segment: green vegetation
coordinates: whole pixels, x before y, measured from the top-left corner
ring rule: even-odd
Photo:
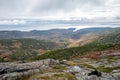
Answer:
[[[75,78],[76,77],[69,73],[62,73],[58,72],[60,73],[49,73],[49,75],[39,76],[41,75],[35,75],[28,79],[29,80],[37,79],[38,80],[78,80]]]
[[[77,80],[74,76],[68,73],[64,74],[54,74],[55,77],[59,77],[62,78],[62,77],[67,79],[68,80]],[[61,80],[62,80],[62,79],[61,78]]]
[[[106,67],[100,66],[96,68],[98,71],[109,73],[113,71],[114,70],[120,69],[120,66],[112,67]]]
[[[22,49],[38,49],[49,50],[61,48],[61,47],[63,47],[58,44],[54,42],[42,40],[30,39],[17,39],[9,40],[5,39],[7,40],[0,40],[0,45],[4,47],[4,48],[11,49],[17,48],[20,47]],[[17,45],[19,47],[16,47]],[[16,43],[16,46],[15,45]],[[12,47],[13,46],[15,47]]]
[[[104,44],[101,45],[100,43],[99,45],[95,43],[90,43],[92,44],[88,44],[81,47],[77,47],[65,49],[58,50],[52,51],[42,55],[38,56],[35,58],[33,59],[43,59],[47,58],[60,59],[69,59],[76,56],[84,55],[85,52],[89,52],[92,51],[90,52],[95,51],[100,51],[109,49],[113,49],[114,48],[112,45]]]
[[[36,57],[38,53],[34,51],[26,50],[19,50],[17,51],[13,54],[12,54],[7,57],[11,60],[17,61],[17,60],[21,61],[20,60],[24,61],[31,60],[31,58],[35,57],[35,55]]]
[[[53,69],[62,70],[66,70],[68,68],[66,66],[58,65],[54,66],[53,65]]]
[[[45,51],[58,49],[63,47],[64,45],[49,41],[42,40],[28,39],[15,39],[9,40],[5,39],[7,40],[0,40],[0,47],[1,51],[0,49],[0,61],[3,62],[5,57],[7,59],[4,61],[16,61],[21,60],[23,61],[30,60],[35,57],[39,54],[42,54],[42,50],[43,52]],[[6,55],[3,57],[1,57],[2,55]],[[38,51],[41,50],[41,52]]]
[[[79,64],[82,65],[88,68],[93,69],[97,69],[95,67],[89,64]]]
[[[49,41],[40,40],[30,39],[22,39],[6,40],[0,40],[0,49],[1,49],[0,53],[1,55],[5,53],[7,52],[5,51],[11,52],[11,54],[7,56],[8,59],[6,60],[12,60],[10,61],[19,60],[39,60],[48,58],[57,59],[70,59],[75,57],[78,56],[84,55],[84,53],[89,52],[100,51],[109,50],[120,49],[120,33],[119,31],[120,29],[114,29],[109,31],[108,32],[108,33],[103,32],[103,34],[99,36],[99,38],[90,43],[87,44],[79,47],[65,48],[65,44],[61,44]],[[40,53],[42,52],[37,51],[40,50],[48,51],[50,51],[44,54]],[[38,56],[38,52],[40,54],[42,54]],[[1,58],[0,61],[3,61]],[[62,40],[60,41],[64,43]],[[53,50],[51,51],[48,50]],[[63,49],[64,48],[66,49]]]
[[[102,66],[95,68],[99,71],[108,73],[112,72],[113,68],[107,67],[100,67]]]
[[[89,64],[79,64],[86,67],[92,69],[102,72],[109,73],[113,71],[114,70],[120,69],[120,66],[114,67],[107,67],[103,66],[95,67]]]
[[[101,36],[97,39],[90,43],[80,47],[67,48],[65,49],[57,50],[49,52],[48,52],[45,54],[35,57],[34,60],[44,59],[48,58],[59,59],[70,59],[74,57],[84,55],[85,51],[86,52],[101,51],[108,50],[120,49],[120,33],[119,31],[115,32],[117,31],[112,31],[111,33],[104,35]]]
[[[2,58],[0,58],[0,62],[3,62],[5,60]]]

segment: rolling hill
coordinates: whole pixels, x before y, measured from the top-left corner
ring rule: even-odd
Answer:
[[[64,44],[48,41],[43,40],[29,39],[11,39],[13,40],[9,39],[10,40],[6,39],[4,40],[0,40],[0,56],[1,60],[3,59],[4,61],[8,61],[15,60],[13,61],[18,60],[27,60],[31,58],[32,57],[43,54],[44,53],[47,51],[52,50],[63,48],[66,46]]]
[[[9,79],[22,80],[24,79],[29,80],[38,79],[42,79],[46,80],[47,79],[51,80],[55,79],[56,80],[57,78],[62,80],[65,79],[71,80],[84,79],[84,77],[87,79],[91,79],[88,77],[92,77],[91,80],[96,79],[104,80],[107,79],[117,79],[119,80],[120,62],[120,28],[94,28],[90,28],[88,29],[83,29],[79,31],[74,32],[68,34],[68,32],[63,32],[67,30],[56,30],[59,32],[55,32],[57,31],[53,29],[51,34],[51,30],[49,34],[43,31],[43,33],[42,33],[38,31],[34,31],[32,32],[38,36],[33,38],[35,39],[31,39],[33,36],[30,38],[25,38],[21,37],[21,39],[1,39],[0,42],[0,60],[1,64],[0,65],[1,70],[0,68],[1,79]],[[45,38],[43,39],[45,40],[39,40],[42,35],[41,39]],[[44,34],[45,37],[43,37]],[[59,35],[59,37],[56,36]],[[40,35],[39,39],[38,38]],[[50,76],[47,75],[49,74]],[[93,77],[96,76],[95,78]]]
[[[88,28],[76,30],[75,28],[63,29],[57,29],[45,30],[41,30],[25,31],[0,31],[0,37],[1,41],[3,39],[18,39],[27,38],[41,40],[48,40],[58,42],[62,42],[63,44],[63,42],[68,44],[68,47],[75,47],[83,45],[92,41],[96,38],[97,38],[97,36],[104,32],[109,31],[107,30],[112,30],[112,28],[107,27],[105,28]]]
[[[79,47],[75,47],[63,49],[52,51],[42,55],[36,57],[35,59],[43,59],[47,58],[60,59],[69,59],[80,56],[87,55],[84,53],[96,52],[97,51],[99,52],[109,50],[107,51],[112,50],[119,50],[120,48],[120,31],[119,33],[120,28],[116,28],[116,29],[107,30],[101,34],[95,39],[91,42]],[[94,53],[92,54],[95,55]]]
[[[95,34],[101,34],[99,33],[106,31],[106,30],[110,30],[113,28],[90,28],[80,29],[76,31],[75,32],[75,28],[70,28],[68,29],[58,29],[44,30],[40,30],[26,31],[0,31],[0,39],[14,39],[29,38],[35,39],[46,40],[44,39],[48,40],[52,40],[50,39],[55,40],[63,40],[71,38],[72,39],[78,39],[82,36],[86,34],[92,33]]]
[[[83,55],[83,53],[95,51],[100,51],[112,49],[112,50],[120,48],[120,34],[119,32],[120,28],[87,28],[74,31],[76,29],[72,28],[69,28],[71,29],[55,29],[51,30],[39,31],[36,30],[28,32],[16,31],[0,31],[0,58],[1,56],[0,60],[2,61],[6,61],[25,60],[34,60],[47,58],[62,59],[69,59],[73,57]],[[43,54],[44,53],[46,54]]]

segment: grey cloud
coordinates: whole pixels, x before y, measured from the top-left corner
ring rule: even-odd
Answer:
[[[18,16],[22,14],[25,10],[27,7],[28,0],[0,0],[0,18],[3,17],[12,17],[10,16],[14,17],[12,16]]]
[[[88,14],[93,11],[93,14],[97,9],[97,12],[101,12],[100,11],[103,13],[106,12],[106,10],[107,6],[111,6],[113,4],[107,4],[106,6],[106,3],[112,2],[114,5],[119,3],[120,5],[120,0],[0,0],[0,18],[9,17],[29,17],[40,16],[38,17],[44,16],[53,15],[57,17],[59,17],[55,15],[60,12],[63,12],[64,16],[65,16],[70,13],[74,13],[77,8],[80,12],[86,13],[84,14]],[[119,10],[117,9],[119,6],[118,4],[115,9],[119,12]],[[103,12],[102,11],[103,8]]]
[[[4,0],[0,0],[0,17],[9,16],[26,16],[27,14],[27,16],[31,15],[29,16],[33,15],[31,16],[37,15],[41,16],[45,14],[46,15],[55,13],[61,11],[69,13],[70,12],[74,12],[76,8],[83,10],[91,10],[88,8],[95,8],[104,4],[104,0]],[[38,2],[31,8],[31,4],[35,2],[36,1]],[[29,13],[26,13],[25,15],[25,13],[29,8]]]
[[[42,1],[39,1],[35,8],[34,7],[33,12],[38,12],[39,14],[39,12],[43,13],[46,12],[44,13],[48,12],[47,13],[52,12],[63,11],[67,12],[71,11],[69,12],[74,11],[75,11],[76,8],[84,10],[89,10],[90,7],[94,8],[93,7],[95,8],[99,6],[104,5],[104,0],[43,0],[45,1],[40,2]]]

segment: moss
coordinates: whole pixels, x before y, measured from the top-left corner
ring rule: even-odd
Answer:
[[[120,69],[120,66],[112,67],[105,67],[103,66],[95,67],[89,64],[79,64],[82,65],[88,68],[97,70],[101,72],[109,73],[113,71],[114,70]]]
[[[102,72],[110,73],[111,72],[114,70],[120,69],[120,66],[112,67],[107,67],[99,66],[101,67],[97,67],[96,69]]]
[[[0,57],[0,62],[4,62],[4,59]]]
[[[93,69],[97,69],[95,67],[89,64],[80,64],[88,68]]]
[[[120,69],[120,66],[117,66],[112,69]]]
[[[76,76],[74,76],[69,73],[65,73],[67,74],[54,74],[54,77],[63,77],[67,79],[65,80],[78,80],[74,77]]]
[[[80,64],[72,61],[67,61],[66,64],[70,66],[78,65]]]
[[[113,71],[113,70],[120,69],[120,66],[114,67],[105,67],[103,66],[95,67],[89,64],[80,64],[88,68],[97,70],[101,72],[109,73]]]
[[[59,65],[55,65],[57,66],[53,66],[53,69],[65,70],[68,68],[65,66]]]
[[[113,68],[108,67],[104,67],[100,66],[101,67],[97,67],[96,69],[101,72],[109,73],[112,72]]]
[[[53,74],[41,76],[42,75],[35,75],[28,79],[29,80],[35,80],[33,79],[42,80],[78,80],[75,78],[76,77],[69,73],[53,73]]]

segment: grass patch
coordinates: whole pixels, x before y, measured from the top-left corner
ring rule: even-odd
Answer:
[[[64,80],[78,80],[75,78],[76,77],[68,73],[65,74],[54,74],[54,78],[55,77],[67,78]],[[62,79],[61,78],[61,80],[62,80]]]
[[[80,64],[88,68],[93,69],[97,69],[95,67],[89,64]]]
[[[66,64],[70,66],[80,65],[79,64],[79,63],[71,61],[67,61]]]
[[[112,72],[113,68],[107,67],[100,67],[102,66],[96,68],[96,69],[101,72],[109,73]]]
[[[65,66],[60,65],[56,65],[52,67],[54,68],[53,69],[65,70],[68,68]]]
[[[49,73],[49,75],[43,75],[45,76],[37,75],[36,75],[29,79],[27,80],[78,80],[75,78],[76,77],[69,73]]]
[[[113,71],[114,70],[120,69],[120,66],[112,67],[104,67],[101,66],[96,68],[98,71],[109,73]]]

